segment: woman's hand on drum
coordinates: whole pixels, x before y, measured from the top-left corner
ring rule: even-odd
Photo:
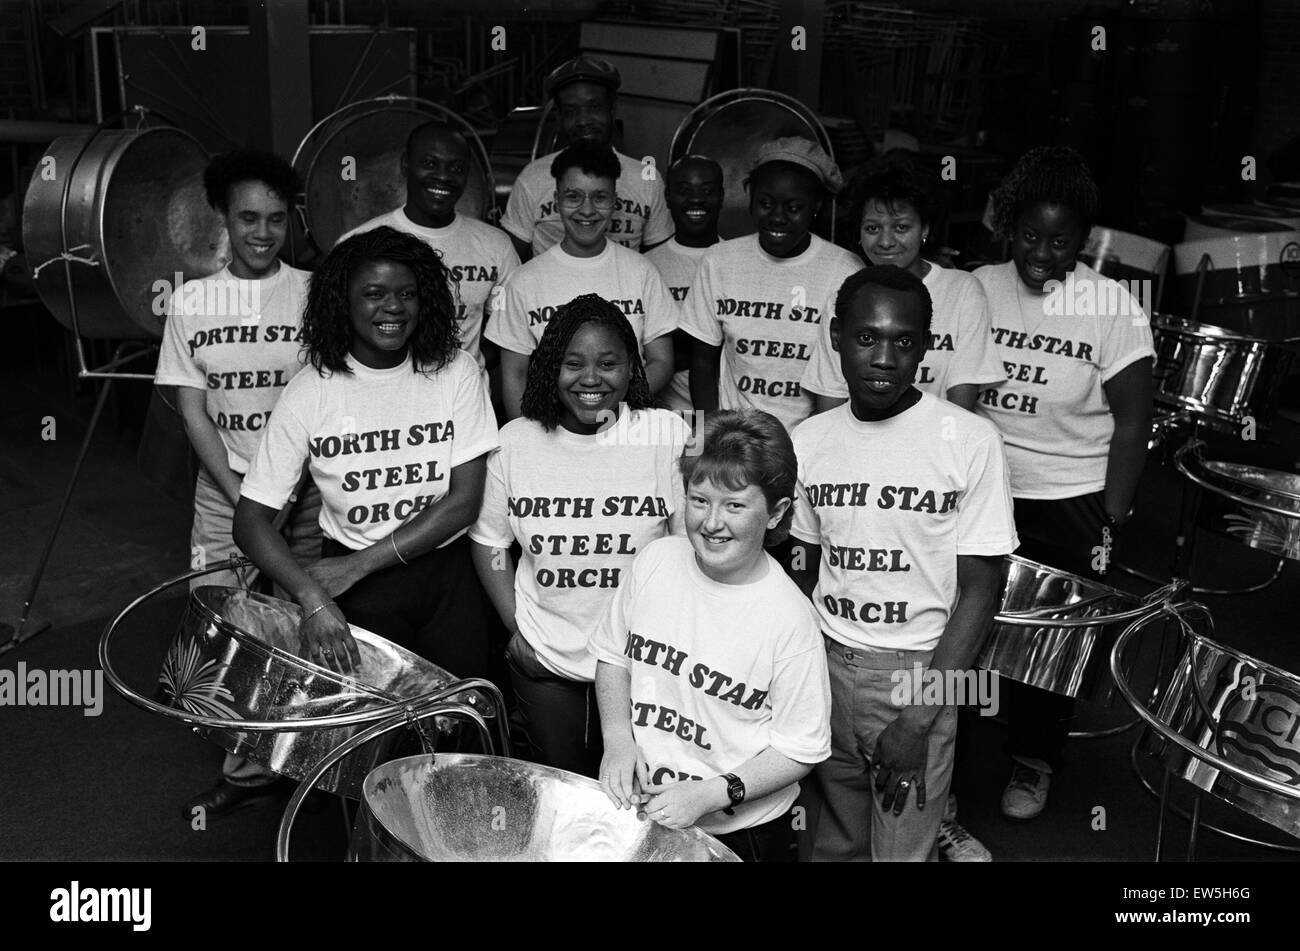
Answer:
[[[888,812],[892,809],[895,815],[901,814],[907,803],[910,792],[915,789],[917,810],[923,810],[926,803],[925,774],[928,730],[921,730],[899,717],[886,727],[878,737],[874,760],[876,792],[881,795],[883,808]]]
[[[342,673],[351,672],[360,662],[359,648],[341,611],[333,602],[329,602],[323,609],[304,612],[311,615],[300,626],[301,649],[304,657],[320,665]]]
[[[324,589],[331,598],[339,596],[347,591],[366,575],[359,567],[355,559],[349,556],[342,557],[324,558],[306,567],[307,574]]]
[[[630,734],[624,738],[606,741],[599,774],[601,786],[612,802],[620,809],[638,807],[648,798],[639,792],[649,785],[648,762]]]
[[[660,785],[643,786],[644,792],[651,794],[649,800],[644,807],[646,817],[665,827],[679,830],[691,827],[704,815],[721,808],[707,782],[695,780],[683,780]]]

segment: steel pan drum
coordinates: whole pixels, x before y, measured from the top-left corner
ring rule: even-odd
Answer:
[[[1070,697],[1110,703],[1113,685],[1107,664],[1110,648],[1120,631],[1118,621],[1140,615],[1143,603],[1138,598],[1108,586],[1010,554],[1004,559],[1002,604],[976,665],[1016,681]],[[1093,618],[1094,622],[1065,627],[1060,622],[1077,622]]]
[[[670,150],[670,163],[687,154],[701,154],[712,158],[721,165],[725,184],[724,202],[719,219],[719,236],[726,239],[752,234],[755,230],[748,211],[749,201],[742,184],[750,170],[750,164],[759,146],[769,141],[786,136],[798,136],[816,141],[833,158],[834,154],[828,134],[816,116],[798,100],[766,89],[748,88],[728,91],[712,97],[694,108],[683,120],[674,135]],[[824,209],[818,220],[828,214],[833,218],[833,206]]]
[[[694,828],[678,832],[636,817],[635,810],[615,808],[595,781],[572,773],[504,757],[463,754],[406,756],[378,767],[367,777],[353,837],[352,858],[368,861],[595,862],[736,862],[740,858],[715,839]]]
[[[1149,734],[1146,750],[1173,774],[1294,837],[1300,836],[1300,677],[1189,631],[1186,649],[1155,714],[1165,729],[1189,742],[1191,746],[1242,771],[1293,788],[1294,795],[1282,794],[1202,758],[1158,732]]]
[[[1117,280],[1139,280],[1148,279],[1158,282],[1167,265],[1170,253],[1170,246],[1145,237],[1114,229],[1095,226],[1091,231],[1084,249],[1080,251],[1078,257],[1099,273]]]
[[[1156,386],[1156,400],[1163,405],[1188,411],[1206,419],[1237,426],[1248,414],[1260,425],[1267,425],[1276,407],[1280,390],[1294,359],[1294,351],[1274,342],[1235,333],[1226,329],[1158,313],[1152,322],[1156,356],[1153,367]]]
[[[1206,529],[1255,549],[1289,559],[1300,559],[1300,475],[1204,458],[1204,443],[1192,442],[1180,449],[1175,460],[1180,471],[1206,491],[1200,506],[1200,525]]]
[[[352,626],[361,656],[360,666],[348,677],[297,656],[300,609],[288,602],[235,588],[204,585],[191,592],[184,615],[160,674],[160,690],[172,705],[200,715],[249,720],[285,721],[358,712],[421,697],[456,681],[453,675],[375,634]],[[360,729],[357,725],[297,732],[239,732],[214,729],[199,730],[223,748],[285,776],[301,780],[333,749]],[[389,735],[377,739],[326,774],[319,788],[358,798],[363,780],[372,767],[390,757],[399,737]],[[472,691],[464,699],[488,715],[491,707],[482,696]]]
[[[1300,230],[1300,212],[1281,207],[1258,203],[1234,203],[1227,202],[1202,205],[1203,215],[1219,218],[1243,219],[1249,221],[1260,221],[1283,226],[1290,230]]]
[[[42,300],[60,323],[73,330],[64,264],[56,260],[65,250],[61,231],[66,226],[68,253],[97,263],[70,262],[79,333],[88,338],[148,339],[160,337],[166,313],[157,313],[166,303],[178,272],[187,280],[217,272],[229,258],[229,242],[222,219],[207,203],[202,178],[209,156],[192,136],[175,128],[152,128],[133,131],[110,130],[55,138],[33,175],[24,201],[23,239],[30,266],[41,269],[34,282]],[[163,279],[169,288],[162,292],[153,285]],[[68,185],[66,210],[63,206],[64,185]]]
[[[341,235],[373,218],[405,205],[406,181],[401,172],[401,158],[409,132],[419,125],[442,117],[459,128],[463,123],[408,103],[376,101],[350,116],[340,118],[326,128],[311,131],[300,146],[294,164],[302,171],[306,195],[305,216],[312,240],[322,252],[329,252]],[[491,170],[485,150],[474,132],[465,124],[462,130],[470,144],[471,165],[465,190],[456,207],[458,214],[486,221],[494,205]],[[341,173],[348,158],[355,162],[355,180],[345,180]]]
[[[1266,339],[1285,339],[1300,336],[1300,231],[1260,222],[1253,222],[1268,231],[1253,233],[1224,233],[1216,237],[1184,242],[1174,247],[1174,277],[1167,304],[1172,311],[1192,319]]]

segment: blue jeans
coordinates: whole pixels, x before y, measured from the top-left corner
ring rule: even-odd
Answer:
[[[800,843],[800,859],[816,861],[938,861],[937,838],[952,780],[956,730],[956,710],[951,704],[940,709],[928,734],[925,772],[926,802],[924,810],[917,809],[914,788],[900,816],[884,810],[874,789],[873,760],[880,733],[898,717],[903,707],[895,703],[896,671],[906,671],[910,678],[917,663],[927,670],[932,652],[898,651],[868,651],[844,646],[827,638],[826,645],[832,700],[832,755],[815,768],[816,782],[805,783],[800,802],[807,810],[808,828]]]

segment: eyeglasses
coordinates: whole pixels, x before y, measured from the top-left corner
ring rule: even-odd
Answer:
[[[582,207],[589,198],[597,210],[606,210],[612,207],[615,199],[612,193],[603,191],[590,193],[577,190],[567,190],[559,194],[560,204],[566,208],[573,209]]]

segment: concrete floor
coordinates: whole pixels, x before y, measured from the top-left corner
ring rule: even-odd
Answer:
[[[271,855],[280,806],[253,808],[195,831],[179,817],[181,803],[214,780],[220,751],[181,727],[128,705],[105,685],[107,696],[101,717],[85,718],[77,708],[0,708],[0,859],[267,860]],[[121,424],[107,414],[91,450],[36,601],[35,617],[53,627],[0,660],[0,668],[95,669],[97,640],[107,620],[134,597],[183,570],[187,561],[189,508],[141,475],[135,454],[147,383],[122,383]],[[1110,739],[1075,741],[1044,815],[1032,823],[1017,825],[1001,818],[996,804],[1009,767],[1002,751],[1003,727],[992,719],[967,718],[961,765],[961,818],[1002,861],[1092,861],[1150,859],[1157,813],[1155,800],[1142,790],[1128,764],[1135,730]],[[0,357],[0,516],[10,543],[0,548],[0,623],[17,621],[25,588],[60,499],[94,401],[88,391],[72,396],[67,371],[58,368],[59,332],[35,306],[22,315],[27,337]],[[1218,638],[1290,671],[1299,671],[1300,564],[1291,562],[1281,579],[1260,595],[1207,599],[1218,624]],[[1180,478],[1154,454],[1146,472],[1125,560],[1155,573],[1166,570],[1173,539]],[[177,596],[158,600],[127,630],[119,663],[132,683],[149,693],[181,608]],[[1197,580],[1226,585],[1268,574],[1270,557],[1201,533]],[[298,856],[337,858],[345,846],[343,820],[333,807],[302,820]],[[1285,421],[1271,441],[1228,449],[1280,468],[1292,468],[1300,445],[1300,427]],[[1200,860],[1293,858],[1203,832],[1197,853]],[[1270,836],[1269,829],[1216,802],[1207,804],[1205,818],[1248,834]],[[1125,709],[1083,709],[1086,726],[1122,723]],[[1187,823],[1175,818],[1169,824],[1169,848],[1177,855],[1186,839]],[[46,416],[56,419],[56,439],[40,438]],[[1148,778],[1159,776],[1157,765],[1143,756]]]

